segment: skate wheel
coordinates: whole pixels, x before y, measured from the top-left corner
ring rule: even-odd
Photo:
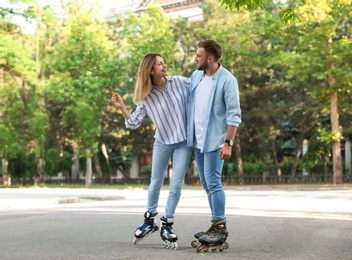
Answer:
[[[198,241],[195,240],[191,242],[191,246],[194,248],[195,248],[199,245]]]
[[[134,245],[138,242],[138,238],[135,237],[132,241],[133,246]]]
[[[176,250],[177,250],[179,246],[177,242],[174,242],[173,245],[173,249]]]
[[[224,249],[228,249],[229,248],[229,244],[226,242],[224,242],[223,245]]]
[[[216,248],[212,248],[211,251],[214,252],[216,251]]]
[[[197,253],[200,253],[204,247],[203,245],[199,245],[196,250]]]
[[[167,240],[163,240],[163,245],[162,243],[163,248],[168,248],[169,246],[169,244]]]

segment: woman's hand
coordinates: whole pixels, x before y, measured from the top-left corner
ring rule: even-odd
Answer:
[[[124,107],[124,103],[121,97],[118,93],[114,92],[112,92],[112,103],[117,106],[117,107],[121,109],[122,108]]]

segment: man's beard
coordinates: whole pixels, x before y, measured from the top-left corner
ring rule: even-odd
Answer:
[[[198,68],[196,69],[201,70],[205,70],[209,67],[207,63],[205,63],[198,65]]]

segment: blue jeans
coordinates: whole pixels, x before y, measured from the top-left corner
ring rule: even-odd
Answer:
[[[201,149],[195,148],[195,157],[199,171],[200,181],[208,196],[208,200],[212,215],[212,217],[221,220],[225,220],[225,210],[226,198],[221,179],[224,161],[219,159],[220,149],[210,152],[201,153]]]
[[[167,202],[165,209],[165,218],[174,218],[175,210],[180,199],[182,186],[188,167],[192,150],[190,146],[189,148],[186,141],[174,144],[167,145],[155,140],[153,149],[152,168],[152,172],[150,184],[148,192],[148,201],[147,208],[150,213],[157,213],[157,210],[161,187],[162,187],[171,155],[172,157],[172,174]]]

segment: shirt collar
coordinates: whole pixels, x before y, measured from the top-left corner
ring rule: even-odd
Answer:
[[[218,69],[214,75],[212,76],[214,80],[215,79],[216,80],[217,79],[219,75],[221,70],[222,70],[223,67],[220,62],[219,65]],[[205,77],[205,70],[203,70],[203,72],[202,76]]]

